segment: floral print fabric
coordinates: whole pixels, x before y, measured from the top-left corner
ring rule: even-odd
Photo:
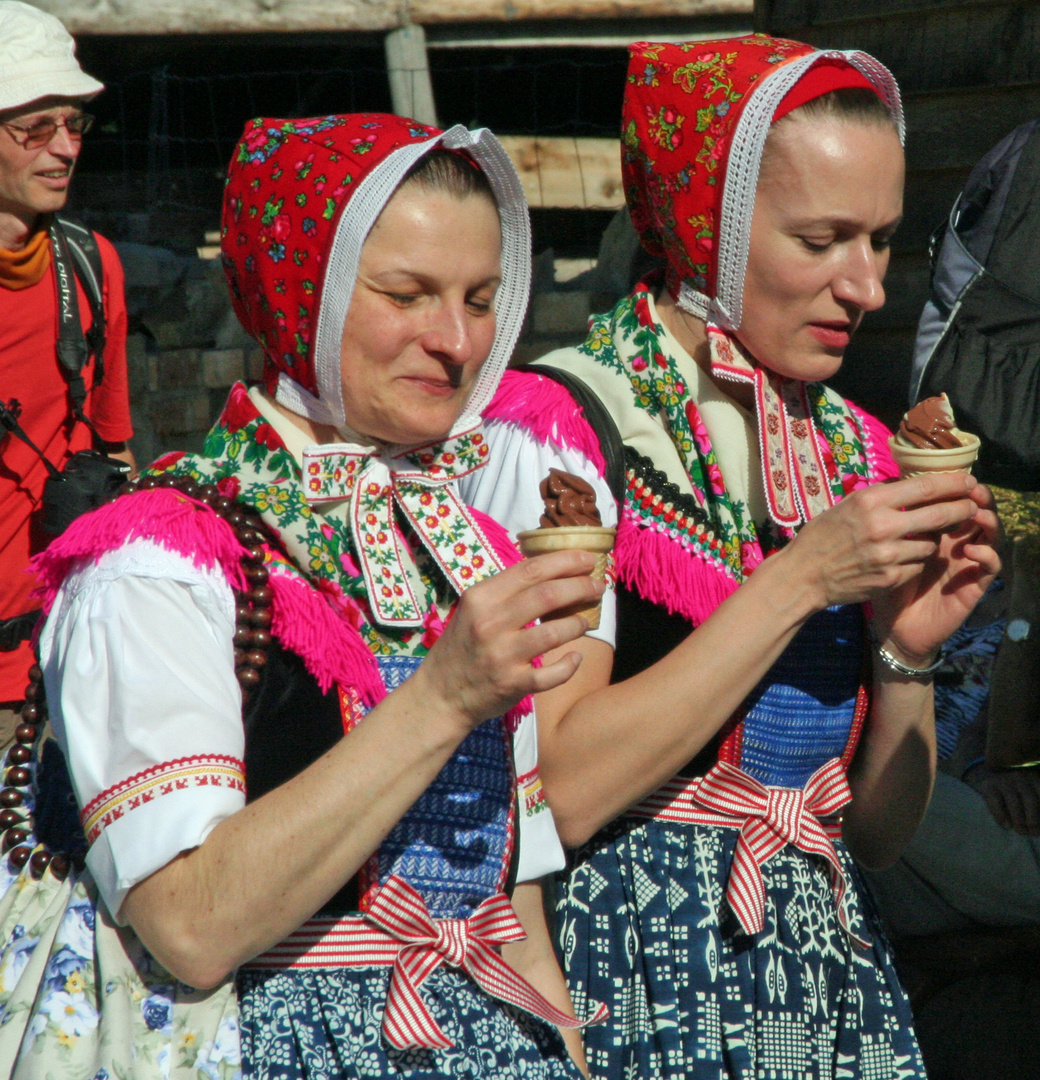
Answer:
[[[370,653],[377,656],[407,655],[424,656],[438,637],[454,599],[439,580],[430,555],[394,524],[396,544],[410,546],[420,575],[410,583],[414,600],[423,614],[420,627],[382,627],[376,617],[358,556],[359,539],[343,513],[319,513],[307,500],[301,468],[271,426],[261,416],[242,383],[233,388],[223,411],[207,438],[202,455],[169,454],[155,462],[150,471],[191,476],[201,482],[219,484],[223,493],[255,508],[279,538],[290,560],[273,554],[276,572],[304,578],[320,590],[348,627],[357,633]]]
[[[730,498],[716,456],[690,389],[661,341],[662,327],[652,318],[648,284],[639,283],[631,295],[618,303],[612,312],[593,317],[586,341],[577,350],[596,365],[627,378],[631,388],[631,406],[661,420],[688,479],[696,505],[709,529],[692,529],[683,546],[694,546],[703,559],[739,583],[761,562],[765,553],[793,536],[793,530],[776,528],[762,532],[751,519],[744,504]],[[864,436],[854,412],[841,397],[821,383],[796,384],[807,407],[812,426],[819,435],[824,476],[834,501],[868,483]],[[657,529],[662,507],[630,484],[624,500],[624,512],[642,526]],[[579,374],[595,391],[598,387],[596,368],[585,364]],[[619,572],[625,577],[625,568],[619,564]]]
[[[622,165],[625,194],[634,225],[646,250],[669,261],[669,287],[675,295],[680,282],[687,281],[695,291],[714,295],[718,223],[730,140],[744,107],[756,84],[779,64],[814,51],[811,46],[758,34],[740,38],[676,44],[642,43],[632,44],[622,115]]]
[[[668,260],[668,289],[677,297],[682,284],[701,295],[716,298],[723,194],[729,181],[730,155],[736,133],[750,100],[766,78],[779,67],[815,51],[812,46],[755,33],[744,37],[672,44],[640,42],[632,45],[622,112],[622,167],[624,188],[633,223],[647,251]],[[825,75],[815,63],[790,92],[792,107],[843,85],[878,89],[840,56],[820,54]],[[758,175],[732,178],[755,189]],[[755,116],[756,123],[769,127],[775,115]]]
[[[205,993],[180,984],[151,957],[130,929],[114,926],[87,873],[60,882],[48,871],[37,881],[27,866],[19,873],[12,873],[5,859],[0,867],[0,1076],[23,1080],[241,1080],[237,1001],[231,979]]]

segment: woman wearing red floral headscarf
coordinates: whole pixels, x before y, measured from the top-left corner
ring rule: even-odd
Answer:
[[[621,127],[625,195],[645,248],[665,261],[664,279],[642,283],[610,313],[594,318],[584,345],[552,353],[544,362],[585,384],[609,414],[616,432],[588,409],[582,421],[568,392],[544,376],[511,372],[486,415],[495,476],[528,475],[526,463],[549,446],[579,447],[604,469],[623,456],[623,495],[617,544],[618,648],[585,638],[583,665],[573,682],[548,694],[539,733],[543,778],[563,839],[580,849],[558,896],[559,943],[573,996],[606,1001],[612,1019],[585,1037],[591,1073],[606,1078],[921,1077],[923,1073],[907,1003],[852,855],[874,867],[893,860],[912,834],[928,798],[935,763],[931,676],[939,648],[971,609],[997,570],[996,522],[986,490],[958,473],[882,483],[895,475],[882,426],[825,386],[864,313],[881,306],[889,243],[903,210],[902,116],[897,89],[888,71],[866,54],[829,52],[759,35],[729,41],[633,45]]]
[[[221,251],[237,315],[265,350],[264,386],[235,387],[201,454],[169,454],[133,490],[77,522],[39,560],[48,617],[18,745],[4,764],[0,921],[0,1075],[25,1077],[245,1080],[350,1077],[578,1078],[555,1027],[577,1028],[546,932],[536,884],[525,884],[564,864],[538,779],[530,694],[570,678],[579,658],[535,662],[587,628],[581,617],[536,624],[550,610],[600,595],[583,552],[525,565],[499,525],[458,498],[456,480],[485,468],[489,456],[480,421],[516,340],[526,306],[530,261],[527,213],[517,174],[489,131],[437,130],[398,117],[368,114],[250,122],[228,171]],[[542,927],[545,952],[527,941],[511,902],[520,893]],[[44,686],[58,743],[38,743]]]

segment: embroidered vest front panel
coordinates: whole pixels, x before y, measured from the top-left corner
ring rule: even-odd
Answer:
[[[765,785],[800,788],[819,767],[831,759],[844,756],[856,715],[863,664],[864,629],[862,612],[857,604],[828,608],[811,616],[745,703],[746,708],[737,738],[739,767]]]
[[[365,881],[366,889],[385,882],[392,874],[402,878],[421,894],[434,918],[468,918],[483,900],[503,890],[513,849],[515,788],[510,750],[510,737],[502,718],[491,718],[468,735],[432,783],[390,831],[373,860],[377,881]],[[418,657],[379,657],[379,667],[389,693],[404,682],[421,663]]]

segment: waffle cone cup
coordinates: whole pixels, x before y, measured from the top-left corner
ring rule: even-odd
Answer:
[[[529,558],[559,550],[581,550],[596,553],[596,561],[590,576],[596,580],[604,581],[609,555],[613,548],[616,529],[611,527],[595,526],[562,526],[524,531],[518,534],[517,538],[520,549],[524,556]],[[580,614],[587,620],[589,629],[595,629],[599,627],[601,605],[598,601],[595,605],[587,606],[581,603],[557,610],[546,617],[557,618]]]
[[[887,441],[893,456],[899,466],[901,477],[906,478],[930,473],[953,472],[971,472],[971,468],[978,455],[981,440],[975,435],[964,433],[962,437],[968,440],[964,445],[947,449],[921,448],[909,446],[901,443],[893,436]]]

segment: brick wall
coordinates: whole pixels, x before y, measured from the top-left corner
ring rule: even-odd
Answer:
[[[171,449],[199,450],[232,385],[239,380],[254,381],[261,377],[262,352],[240,327],[232,310],[219,262],[178,255],[163,249],[134,244],[118,245],[127,275],[127,297],[130,328],[127,344],[131,406],[136,433],[131,446],[142,464]]]

